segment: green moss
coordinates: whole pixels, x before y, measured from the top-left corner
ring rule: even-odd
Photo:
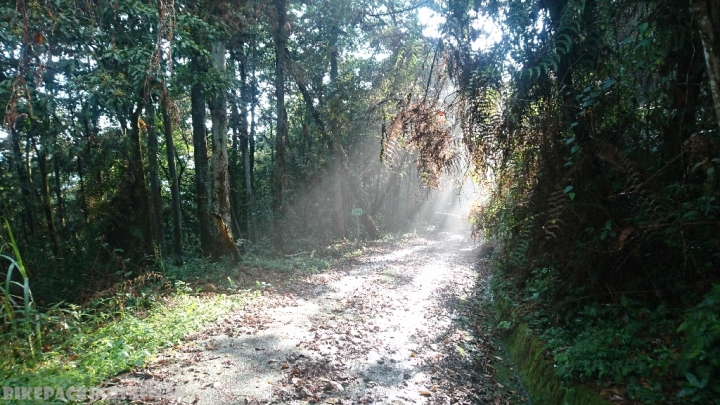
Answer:
[[[611,405],[598,394],[584,386],[565,384],[554,374],[554,362],[543,353],[542,344],[532,334],[526,324],[520,324],[507,331],[504,337],[506,347],[517,368],[519,374],[536,405]]]

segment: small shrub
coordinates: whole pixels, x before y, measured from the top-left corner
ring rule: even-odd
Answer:
[[[678,332],[684,332],[685,340],[679,366],[686,380],[679,395],[689,397],[695,402],[720,404],[720,386],[716,380],[720,373],[720,284],[715,284],[700,303],[686,312],[685,321],[678,327]]]

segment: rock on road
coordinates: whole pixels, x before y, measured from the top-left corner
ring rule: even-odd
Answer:
[[[119,376],[109,393],[114,394],[132,389],[152,393],[138,402],[177,404],[252,404],[256,403],[401,404],[500,404],[521,403],[521,393],[496,379],[495,371],[506,362],[490,327],[487,305],[482,304],[487,291],[488,266],[477,245],[464,234],[443,232],[433,236],[409,238],[364,249],[362,255],[342,262],[321,273],[309,276],[286,287],[265,291],[261,297],[201,333],[185,338],[185,344],[166,351],[144,370]]]

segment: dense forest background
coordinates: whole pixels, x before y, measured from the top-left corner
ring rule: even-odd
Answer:
[[[45,307],[64,300],[78,303],[115,283],[195,257],[236,261],[254,248],[289,254],[353,235],[351,208],[362,208],[363,239],[402,229],[421,213],[422,201],[447,173],[466,173],[486,190],[471,215],[475,233],[498,245],[496,256],[506,280],[520,290],[513,313],[542,329],[564,377],[626,385],[631,397],[643,401],[718,401],[719,348],[720,191],[717,178],[720,156],[720,5],[712,0],[458,0],[436,1],[367,0],[307,1],[19,1],[0,4],[0,98],[4,128],[0,135],[0,211],[7,221],[4,240],[20,249],[37,302]],[[442,21],[434,32],[428,33],[418,11]]]
[[[435,181],[438,173],[416,168],[417,154],[393,119],[401,111],[411,109],[421,98],[438,99],[436,79],[429,74],[440,69],[438,46],[423,37],[416,14],[398,10],[408,5],[337,2],[294,4],[255,2],[105,2],[60,2],[6,4],[2,10],[3,35],[2,82],[5,130],[2,137],[2,207],[33,276],[35,296],[48,303],[107,288],[122,278],[161,268],[164,259],[177,264],[187,257],[238,258],[247,249],[274,247],[278,252],[293,253],[333,239],[356,235],[350,209],[362,208],[363,237],[375,239],[382,231],[399,230],[418,209],[424,180]]]

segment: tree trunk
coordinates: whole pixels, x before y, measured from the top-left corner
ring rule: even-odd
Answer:
[[[233,195],[238,204],[233,204],[234,208],[239,206],[240,198],[237,187],[242,183],[245,193],[245,199],[237,218],[238,226],[246,233],[249,240],[252,226],[251,221],[251,213],[253,200],[251,170],[249,151],[250,137],[248,133],[249,120],[248,119],[250,98],[247,80],[247,58],[244,52],[240,55],[238,62],[240,77],[240,98],[233,97],[234,134],[233,143],[233,167],[232,178],[234,187],[233,190]]]
[[[139,254],[144,255],[154,255],[153,237],[151,221],[151,210],[149,204],[150,201],[146,184],[145,170],[142,157],[142,148],[140,138],[139,117],[142,110],[142,106],[138,106],[135,112],[131,113],[131,123],[130,138],[132,143],[132,147],[130,159],[130,169],[133,177],[128,191],[133,194],[130,198],[134,204],[134,211],[135,219],[142,236]]]
[[[89,116],[93,112],[84,105],[83,105],[80,118],[83,124],[85,140],[85,147],[80,155],[78,153],[78,171],[81,181],[81,196],[82,210],[85,222],[88,223],[89,215],[88,193],[91,189],[93,173],[92,172],[92,150],[95,137]],[[83,168],[83,162],[87,162],[85,168]]]
[[[238,189],[241,175],[240,172],[240,131],[238,122],[237,101],[234,93],[232,96],[233,111],[233,115],[231,127],[233,128],[232,144],[230,156],[229,170],[230,178],[230,202],[232,209],[232,222],[233,230],[237,236],[241,235],[241,228],[240,224],[241,220],[239,212],[240,201]]]
[[[241,182],[240,143],[241,134],[243,131],[240,126],[239,98],[235,89],[233,89],[229,92],[230,112],[230,120],[229,128],[232,129],[232,135],[229,162],[230,196],[230,200],[232,224],[232,229],[236,237],[241,237],[244,231],[242,224],[246,222],[240,218],[243,212],[239,196],[239,186]],[[237,62],[233,67],[240,66],[242,63],[237,59],[236,54],[232,53],[233,62]],[[242,41],[238,46],[242,55],[243,46]],[[234,70],[232,74],[236,77],[238,73]]]
[[[245,171],[246,192],[249,200],[247,216],[248,220],[248,231],[250,240],[254,240],[254,232],[255,228],[254,217],[254,198],[253,174],[255,146],[255,131],[256,125],[255,120],[256,96],[256,54],[255,41],[253,38],[251,51],[252,55],[252,71],[250,81],[250,85],[245,89],[247,90],[246,99],[249,105],[249,132],[247,145],[248,149],[247,153],[243,156],[244,171]]]
[[[41,178],[42,198],[43,206],[48,230],[53,246],[53,255],[56,259],[60,257],[60,245],[54,218],[52,207],[52,203],[50,195],[50,190],[48,178],[47,153],[46,140],[41,136],[41,142],[40,149],[38,153],[38,161]]]
[[[230,190],[228,162],[227,116],[226,95],[224,89],[219,89],[214,92],[211,104],[213,163],[213,184],[212,215],[219,229],[218,238],[215,243],[216,260],[223,256],[232,255],[236,260],[240,260],[240,254],[234,242],[231,226],[232,222],[230,199]],[[216,69],[221,73],[226,70],[225,45],[222,41],[213,43],[211,51]]]
[[[23,159],[20,146],[19,135],[13,126],[10,132],[13,153],[13,157],[21,191],[22,202],[23,206],[23,221],[26,223],[24,229],[26,236],[34,236],[34,216],[33,216],[29,176],[23,163]]]
[[[152,217],[153,239],[155,245],[161,255],[166,252],[166,247],[164,241],[163,204],[158,169],[159,165],[158,160],[158,146],[157,135],[155,129],[155,114],[154,103],[151,96],[146,107],[146,120],[148,152],[147,156],[148,168],[148,174],[150,178],[150,203],[152,210]]]
[[[254,198],[252,189],[251,172],[248,136],[241,144],[241,152],[242,156],[244,173],[245,191],[247,202],[246,213],[245,217],[248,236],[248,239],[252,239],[251,237],[253,230],[251,215],[254,203]]]
[[[257,57],[256,52],[256,43],[254,38],[252,44],[252,72],[249,99],[250,97],[250,122],[249,145],[249,170],[251,190],[254,196],[254,174],[255,152],[256,118],[256,107],[258,103],[257,96],[257,90],[258,88],[256,74]],[[252,211],[251,214],[251,223],[252,219]]]
[[[344,238],[346,229],[344,206],[342,187],[343,160],[344,156],[341,143],[341,136],[337,117],[340,113],[338,108],[339,100],[337,92],[338,64],[337,46],[333,43],[330,55],[330,78],[333,88],[330,107],[330,130],[333,141],[332,190],[333,188],[333,231],[336,238]]]
[[[162,102],[162,113],[164,128],[164,132],[171,190],[172,202],[173,241],[173,252],[181,263],[183,254],[182,233],[182,218],[179,182],[176,165],[175,150],[171,118],[169,112],[169,96],[164,94]]]
[[[253,203],[253,199],[251,170],[249,151],[250,136],[248,130],[249,122],[248,117],[249,111],[248,107],[250,103],[250,94],[247,81],[247,57],[244,52],[240,64],[240,74],[241,80],[240,99],[241,103],[240,116],[241,136],[240,143],[246,200],[246,204],[244,216],[246,230],[249,236],[252,230],[251,215]]]
[[[59,222],[64,229],[65,223],[65,218],[64,201],[62,197],[62,193],[60,173],[60,169],[58,148],[56,145],[56,150],[53,156],[54,182],[54,186],[56,197],[58,204]]]
[[[211,218],[208,194],[208,182],[209,166],[207,153],[205,117],[206,117],[205,102],[201,85],[198,83],[193,83],[191,90],[191,100],[193,135],[194,158],[195,174],[195,187],[197,203],[197,214],[201,247],[204,257],[212,256],[213,244],[212,230],[215,228]]]
[[[284,244],[282,232],[282,224],[284,213],[283,197],[284,173],[285,169],[284,160],[284,142],[287,135],[287,126],[284,96],[285,96],[284,90],[285,80],[284,74],[285,62],[285,46],[286,0],[276,0],[277,26],[274,37],[276,62],[276,99],[277,121],[277,129],[275,149],[275,158],[276,170],[273,191],[272,207],[274,212],[273,235],[273,239],[274,245],[277,250],[282,250]]]
[[[241,154],[242,144],[246,142],[247,134],[247,119],[241,119],[242,112],[239,106],[240,102],[236,92],[231,93],[231,126],[233,130],[232,145],[230,157],[230,201],[232,209],[232,217],[233,229],[237,237],[247,232],[246,224],[247,220],[246,204],[241,202],[239,190],[240,185],[244,183],[244,177],[242,167],[243,156]]]
[[[709,86],[713,98],[718,125],[720,128],[720,2],[717,0],[690,0],[690,7],[692,15],[699,29],[702,41],[709,80]]]
[[[79,194],[77,198],[80,202],[80,208],[82,213],[85,224],[89,223],[88,222],[88,209],[86,197],[85,182],[85,173],[82,164],[82,158],[78,153],[77,160],[77,170],[79,182]]]

